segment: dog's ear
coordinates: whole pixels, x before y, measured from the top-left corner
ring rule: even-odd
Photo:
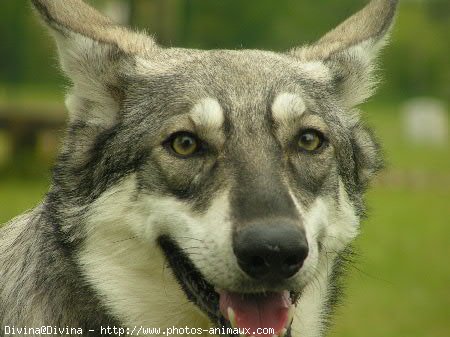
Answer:
[[[56,40],[62,69],[73,82],[72,93],[68,95],[67,104],[71,119],[83,120],[95,123],[95,119],[107,120],[116,118],[110,108],[118,108],[121,95],[119,81],[121,72],[125,72],[124,68],[135,55],[147,56],[155,51],[157,47],[153,39],[147,35],[131,31],[114,23],[108,18],[80,0],[32,0],[34,7],[49,27]],[[87,105],[94,107],[87,109]]]
[[[303,61],[317,61],[322,62],[330,69],[333,81],[336,85],[336,89],[344,104],[351,107],[361,103],[372,95],[376,82],[373,73],[375,66],[375,60],[378,52],[386,43],[388,34],[392,25],[398,0],[372,0],[368,5],[322,37],[316,44],[294,49],[290,52]]]

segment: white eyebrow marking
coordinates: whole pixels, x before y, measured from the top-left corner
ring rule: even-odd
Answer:
[[[202,99],[192,108],[191,112],[190,117],[194,124],[201,127],[213,129],[217,129],[221,127],[224,121],[223,111],[219,103],[216,99],[209,97]]]
[[[272,114],[273,118],[276,122],[285,123],[293,118],[298,117],[302,115],[306,109],[305,103],[301,97],[295,94],[289,93],[280,93],[275,99],[272,105]]]

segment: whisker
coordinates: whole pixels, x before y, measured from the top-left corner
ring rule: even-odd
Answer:
[[[204,240],[196,238],[184,236],[180,236],[179,238],[186,239],[195,240],[203,243],[204,241]]]
[[[116,241],[111,242],[113,243],[118,243],[133,239],[137,238],[137,236],[133,236],[125,239],[123,239]]]

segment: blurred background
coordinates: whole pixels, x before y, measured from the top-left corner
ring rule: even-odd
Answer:
[[[368,195],[369,217],[363,223],[361,236],[356,243],[357,259],[349,268],[346,297],[336,316],[332,337],[450,337],[450,265],[447,259],[450,253],[450,162],[449,139],[450,67],[450,0],[402,0],[391,43],[380,58],[382,81],[377,96],[362,106],[365,120],[375,129],[384,146],[388,167],[377,179]],[[51,169],[65,126],[66,116],[62,97],[68,82],[59,71],[53,42],[33,14],[27,0],[2,1],[0,15],[0,224],[38,203],[48,189]],[[215,48],[256,48],[282,51],[303,43],[312,42],[365,4],[360,0],[319,1],[213,0],[101,0],[89,2],[116,20],[151,32],[162,45],[208,49]]]

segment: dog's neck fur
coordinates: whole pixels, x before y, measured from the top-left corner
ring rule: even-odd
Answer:
[[[89,327],[118,325],[118,321],[106,309],[93,289],[89,286],[76,261],[76,257],[59,239],[55,232],[54,224],[47,222],[44,215],[46,211],[44,203],[28,213],[14,219],[1,230],[3,235],[0,247],[0,272],[1,276],[0,281],[0,326],[21,327],[40,327],[44,325],[60,328],[72,327],[81,328],[86,332],[85,336],[94,336],[99,334],[89,332]]]

